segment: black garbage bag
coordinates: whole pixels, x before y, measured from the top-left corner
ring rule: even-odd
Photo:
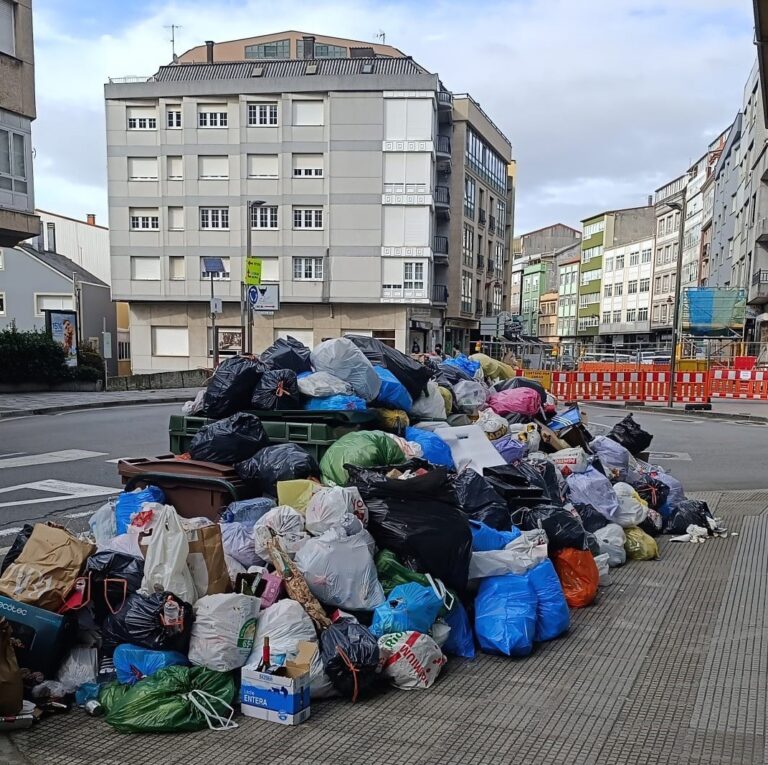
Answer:
[[[547,402],[547,391],[538,381],[523,377],[515,377],[510,379],[500,381],[493,386],[493,389],[498,392],[518,388],[530,388],[536,391],[540,396],[542,407]]]
[[[507,531],[511,529],[510,513],[506,501],[493,487],[489,481],[474,470],[468,468],[460,472],[452,481],[461,511],[470,519],[480,521],[494,529]]]
[[[129,643],[153,650],[171,650],[187,654],[194,615],[191,605],[181,600],[169,592],[155,592],[147,596],[137,593],[129,595],[123,607],[115,614],[110,614],[104,621],[102,627],[102,642],[105,653],[110,656],[119,643]],[[166,627],[162,620],[163,608],[168,596],[177,603],[183,618],[180,627]]]
[[[589,542],[586,531],[577,512],[572,512],[559,505],[553,504],[541,504],[530,508],[521,508],[512,512],[512,523],[523,530],[530,530],[538,528],[543,528],[548,537],[550,550],[558,550],[566,548],[574,548],[580,550],[589,550]]]
[[[630,413],[612,428],[607,437],[624,446],[633,456],[637,457],[639,453],[646,450],[650,446],[653,436],[649,433],[643,430]]]
[[[672,514],[668,520],[667,528],[667,532],[671,534],[684,534],[689,525],[694,525],[706,528],[710,536],[714,533],[709,521],[714,521],[714,517],[710,511],[707,503],[703,501],[688,499],[680,502],[674,508]]]
[[[599,541],[593,533],[587,531],[586,533],[587,549],[592,553],[593,557],[597,557],[600,553],[600,548]]]
[[[0,574],[2,574],[10,565],[16,561],[30,537],[33,531],[33,525],[28,524],[24,524],[23,528],[16,536],[13,543],[6,554],[0,566]]]
[[[323,631],[320,637],[320,649],[324,670],[334,687],[343,697],[356,701],[360,694],[364,694],[375,686],[378,680],[379,649],[377,640],[367,627],[352,619],[341,619]]]
[[[254,387],[268,367],[256,358],[247,356],[234,356],[226,359],[217,367],[212,378],[208,384],[203,401],[203,410],[210,418],[217,419],[225,418],[238,412],[249,408],[251,395]]]
[[[296,372],[289,369],[276,369],[267,371],[262,375],[253,390],[249,408],[257,410],[294,410],[302,408]]]
[[[534,417],[520,413],[513,412],[508,414],[505,418],[509,424],[528,424],[534,421]]]
[[[111,550],[104,550],[89,557],[84,570],[84,576],[90,576],[91,602],[96,623],[100,625],[109,614],[119,612],[123,607],[128,597],[140,588],[144,572],[144,558],[138,557]]]
[[[242,479],[250,482],[254,482],[261,486],[262,490],[275,495],[277,481],[313,478],[320,480],[320,468],[315,458],[303,448],[293,443],[284,443],[265,447],[252,457],[235,465],[235,470]]]
[[[289,336],[277,340],[259,356],[262,361],[269,364],[274,370],[291,370],[296,374],[312,371],[310,360],[311,350],[301,342]]]
[[[359,348],[371,363],[388,369],[403,385],[414,401],[426,390],[427,382],[432,378],[432,371],[424,365],[373,337],[356,335],[346,335],[350,340]]]
[[[470,381],[474,379],[471,376],[458,367],[450,364],[441,363],[437,366],[437,370],[433,377],[439,385],[452,386],[464,380]]]
[[[665,503],[669,495],[670,488],[667,484],[648,474],[644,474],[639,479],[630,481],[630,483],[644,501],[648,504],[649,508],[658,511]]]
[[[269,443],[268,437],[259,418],[252,413],[240,412],[230,417],[204,426],[193,438],[189,448],[189,453],[192,459],[230,465],[248,459]]]
[[[559,483],[557,476],[557,468],[549,461],[530,463],[524,460],[520,460],[511,464],[486,468],[483,473],[487,476],[493,476],[506,481],[539,488],[546,499],[550,502],[561,504]]]
[[[586,531],[593,533],[609,524],[611,522],[590,504],[574,503],[574,507],[579,515]]]
[[[660,513],[655,510],[648,508],[646,518],[637,526],[651,536],[655,537],[660,535],[662,533],[664,520]]]
[[[349,485],[357,486],[369,511],[369,530],[379,548],[391,550],[408,566],[421,573],[428,573],[442,580],[447,588],[461,592],[466,589],[472,540],[468,519],[459,508],[458,501],[446,469],[425,467],[426,473],[406,480],[386,478],[386,474],[392,467],[372,468],[359,468],[348,464]],[[402,470],[411,465],[397,466]],[[428,464],[420,460],[419,466]]]

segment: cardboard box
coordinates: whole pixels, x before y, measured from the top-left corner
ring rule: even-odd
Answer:
[[[62,660],[75,638],[77,629],[76,617],[72,614],[61,615],[0,595],[0,616],[5,617],[11,626],[13,636],[21,641],[22,647],[16,649],[19,667],[42,672],[48,677],[55,676]]]
[[[241,710],[244,715],[287,725],[298,725],[310,717],[310,666],[318,648],[316,644],[302,641],[295,659],[273,674],[256,671],[256,665],[244,666],[241,670]]]

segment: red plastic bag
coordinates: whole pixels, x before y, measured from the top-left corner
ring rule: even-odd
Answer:
[[[541,399],[537,391],[533,389],[520,387],[506,390],[493,394],[488,401],[490,408],[497,414],[503,416],[514,413],[532,417],[538,413],[541,406]]]
[[[565,548],[551,553],[551,558],[561,584],[568,605],[572,608],[579,608],[588,606],[594,601],[597,594],[599,581],[599,573],[593,555],[587,550],[578,550],[574,548]]]

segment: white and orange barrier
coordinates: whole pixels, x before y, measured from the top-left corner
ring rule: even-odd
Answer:
[[[710,397],[715,398],[764,400],[768,400],[768,372],[759,370],[742,370],[729,369],[725,370],[715,370],[710,373]]]

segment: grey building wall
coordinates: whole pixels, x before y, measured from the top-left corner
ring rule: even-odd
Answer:
[[[653,206],[647,206],[618,211],[614,214],[613,233],[613,238],[608,246],[614,247],[633,242],[653,236],[655,228],[655,211]]]
[[[555,251],[581,241],[581,232],[562,224],[554,224],[554,225],[521,235],[521,254],[531,256]]]
[[[115,305],[112,301],[109,287],[86,283],[80,283],[80,306],[81,336],[84,342],[95,341],[95,345],[99,353],[104,354],[102,331],[108,331],[111,335],[112,350],[111,359],[106,360],[108,376],[117,376],[117,325]]]

